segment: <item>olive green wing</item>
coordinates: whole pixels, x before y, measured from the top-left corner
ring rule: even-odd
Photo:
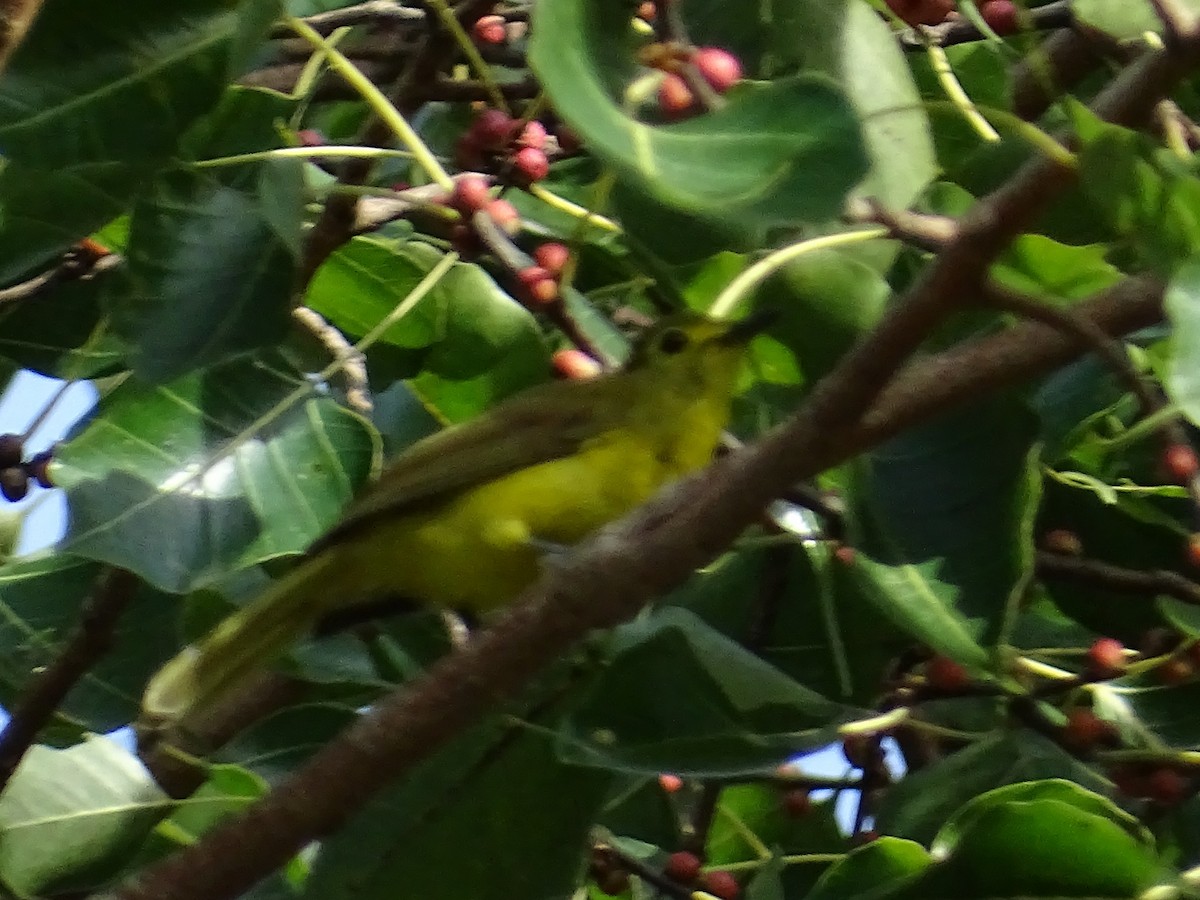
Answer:
[[[604,390],[595,390],[610,377],[603,376],[588,382],[553,382],[526,390],[477,418],[446,429],[417,442],[386,466],[379,479],[346,508],[342,518],[308,549],[312,554],[343,540],[377,520],[412,511],[461,490],[492,480],[514,471],[574,453],[582,443],[606,428],[607,405],[603,401]]]

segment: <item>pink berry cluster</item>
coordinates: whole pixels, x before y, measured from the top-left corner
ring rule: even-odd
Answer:
[[[897,16],[910,25],[937,25],[958,15],[955,0],[887,0],[888,5]],[[1000,35],[1014,34],[1018,29],[1017,7],[1013,0],[983,0],[978,5],[980,15],[990,28]]]
[[[548,135],[546,127],[538,120],[520,121],[497,109],[488,108],[479,114],[459,140],[455,150],[456,162],[463,170],[492,171],[507,176],[512,183],[525,187],[546,177],[549,171],[549,160],[546,152]]]
[[[660,110],[667,119],[678,119],[699,113],[701,109],[694,92],[679,70],[681,66],[690,62],[713,91],[722,95],[742,78],[742,67],[737,57],[725,50],[715,47],[701,47],[681,54],[664,53],[657,56],[654,64],[665,72],[659,85],[657,97]]]

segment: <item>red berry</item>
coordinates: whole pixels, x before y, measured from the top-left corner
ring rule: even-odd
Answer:
[[[502,199],[498,199],[490,201],[486,208],[488,214],[500,229],[510,236],[515,235],[520,229],[520,214],[510,202]]]
[[[1179,443],[1173,443],[1166,448],[1163,455],[1163,467],[1172,478],[1178,483],[1185,484],[1200,472],[1200,459],[1190,445]]]
[[[693,62],[702,76],[717,93],[724,93],[734,84],[742,78],[741,62],[732,54],[722,49],[714,47],[701,47],[694,53]]]
[[[531,147],[542,151],[546,145],[548,134],[544,125],[536,120],[530,120],[523,128],[517,142],[521,147]]]
[[[910,25],[936,25],[941,23],[954,8],[954,0],[887,0],[888,6],[903,20]]]
[[[1125,660],[1124,645],[1115,638],[1099,638],[1092,644],[1087,653],[1087,673],[1100,678],[1113,678],[1123,673],[1125,669]]]
[[[1067,529],[1053,529],[1042,536],[1042,547],[1050,552],[1070,556],[1080,556],[1083,552],[1083,544],[1077,533]]]
[[[323,145],[325,142],[321,133],[314,129],[303,129],[296,133],[301,146],[308,147],[315,147]]]
[[[676,881],[685,884],[691,884],[699,875],[701,868],[701,860],[695,854],[685,851],[680,851],[671,854],[664,868],[664,874]]]
[[[506,38],[505,19],[499,15],[485,15],[476,20],[473,29],[473,36],[479,43],[490,44],[503,44]]]
[[[986,0],[978,7],[981,16],[988,26],[999,35],[1009,35],[1014,33],[1019,29],[1016,4],[1011,0]]]
[[[856,556],[856,552],[854,548],[843,544],[838,546],[834,552],[834,556],[837,561],[844,565],[850,565],[854,563]]]
[[[1099,718],[1089,709],[1077,707],[1067,712],[1067,722],[1062,733],[1062,742],[1069,749],[1077,753],[1087,753],[1101,743],[1109,742],[1115,735],[1115,730],[1111,724]]]
[[[478,146],[486,150],[495,150],[507,144],[514,130],[515,122],[507,113],[497,109],[489,108],[480,113],[473,122],[470,128],[469,133]]]
[[[1175,805],[1185,797],[1189,788],[1189,780],[1173,767],[1160,767],[1149,774],[1146,781],[1146,796],[1166,805]]]
[[[6,467],[0,470],[0,496],[11,502],[19,501],[27,495],[29,484],[29,476],[22,467]]]
[[[522,182],[530,184],[541,180],[546,177],[549,171],[549,164],[545,151],[532,147],[524,147],[517,151],[513,158],[513,166],[515,171],[521,178]]]
[[[563,271],[570,258],[570,250],[563,244],[556,242],[548,242],[540,245],[535,249],[533,255],[537,264],[552,274],[557,275]]]
[[[551,363],[556,373],[562,377],[573,380],[581,380],[593,377],[601,373],[602,368],[597,361],[578,349],[559,349],[552,354]],[[660,779],[660,784],[668,793],[676,791],[682,786],[682,781],[673,775],[662,775]],[[672,784],[679,783],[673,788],[668,787],[664,779],[673,779]]]
[[[656,4],[647,0],[647,2],[642,2],[639,6],[637,12],[637,17],[651,23],[655,21],[657,15]]]
[[[795,788],[784,793],[782,799],[782,806],[787,815],[793,818],[802,818],[812,810],[812,802],[809,790],[802,788]]]
[[[944,656],[936,656],[925,663],[925,674],[930,686],[940,691],[959,691],[969,683],[969,677],[965,668],[956,661]]]
[[[736,900],[740,893],[740,886],[732,874],[724,870],[707,871],[702,877],[701,883],[704,890],[722,900]]]
[[[559,287],[557,282],[554,278],[547,276],[524,284],[525,294],[528,300],[536,304],[543,305],[552,303],[559,298]]]
[[[662,79],[659,85],[657,94],[660,110],[666,118],[679,118],[692,109],[695,101],[694,95],[684,79],[679,75],[672,73],[667,73]]]
[[[1200,533],[1194,533],[1188,536],[1186,547],[1186,554],[1188,562],[1194,567],[1200,568]]]
[[[491,202],[488,179],[480,175],[468,174],[456,179],[454,190],[451,199],[451,204],[465,216],[469,216],[475,212],[483,209]]]
[[[1177,685],[1189,680],[1195,674],[1195,668],[1188,658],[1175,656],[1167,660],[1156,668],[1155,673],[1160,682],[1167,685]]]
[[[668,793],[677,793],[683,786],[683,781],[681,777],[677,775],[668,773],[658,775],[658,779],[661,789]]]

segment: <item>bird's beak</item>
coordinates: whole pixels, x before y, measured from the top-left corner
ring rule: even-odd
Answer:
[[[755,336],[763,332],[778,319],[779,315],[778,311],[773,309],[761,309],[755,311],[745,318],[731,324],[725,332],[717,339],[719,343],[726,345],[736,345],[748,343]]]

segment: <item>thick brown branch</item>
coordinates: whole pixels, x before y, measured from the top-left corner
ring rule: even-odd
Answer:
[[[84,600],[78,624],[55,660],[35,677],[13,709],[11,718],[0,734],[0,792],[7,785],[17,767],[43,727],[48,723],[69,692],[111,647],[115,626],[135,592],[137,585],[136,577],[122,569],[108,568],[102,572],[91,594]]]
[[[1070,556],[1042,551],[1036,555],[1036,571],[1041,578],[1071,581],[1119,592],[1142,595],[1150,600],[1159,595],[1169,596],[1187,604],[1200,605],[1200,585],[1176,572],[1165,570],[1136,570],[1110,564],[1093,559]]]

